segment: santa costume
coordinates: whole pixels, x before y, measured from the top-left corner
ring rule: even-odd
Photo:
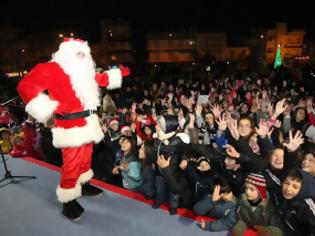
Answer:
[[[94,63],[90,53],[90,48],[87,42],[79,39],[65,38],[54,55],[52,61],[36,65],[20,82],[17,89],[20,95],[26,104],[26,111],[39,122],[47,122],[53,115],[54,121],[54,126],[52,130],[54,146],[62,149],[62,154],[63,162],[61,174],[61,180],[56,192],[58,199],[63,205],[63,215],[71,219],[77,219],[84,210],[75,199],[82,195],[93,195],[98,194],[102,191],[91,185],[85,184],[92,178],[93,173],[90,167],[93,148],[93,143],[97,143],[102,139],[104,135],[101,128],[98,117],[95,113],[100,103],[98,86],[114,89],[121,87],[123,76],[128,76],[130,72],[128,67],[120,67],[115,69],[111,69],[103,73],[96,73]]]

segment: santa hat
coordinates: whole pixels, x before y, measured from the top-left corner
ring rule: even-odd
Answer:
[[[264,176],[258,174],[250,173],[250,175],[249,173],[245,179],[245,182],[251,184],[255,186],[258,191],[260,195],[263,200],[266,200],[266,181],[264,177]]]
[[[59,46],[59,51],[68,52],[76,52],[81,51],[86,54],[90,54],[90,48],[87,42],[81,39],[68,38],[64,38],[64,40]]]
[[[312,125],[308,127],[305,133],[306,138],[307,137],[315,140],[315,126]]]
[[[121,130],[121,134],[122,133],[126,132],[131,131],[131,128],[128,126],[122,126],[120,132]]]
[[[119,125],[119,121],[118,118],[112,118],[109,123],[110,127],[111,126],[115,124]]]

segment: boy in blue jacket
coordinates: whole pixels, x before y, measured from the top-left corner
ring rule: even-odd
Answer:
[[[236,213],[237,209],[237,200],[234,196],[232,192],[230,187],[226,184],[222,185],[216,185],[212,195],[205,196],[203,199],[196,203],[193,209],[196,215],[203,216],[207,216],[218,219],[216,221],[210,222],[206,222],[202,219],[200,225],[203,230],[208,231],[223,231],[228,230],[234,226],[237,221],[237,217]]]

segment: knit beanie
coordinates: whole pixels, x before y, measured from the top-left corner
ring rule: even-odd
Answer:
[[[264,176],[258,174],[250,173],[250,175],[249,173],[245,179],[245,182],[254,185],[257,189],[260,195],[263,200],[266,200],[266,181],[264,177]]]

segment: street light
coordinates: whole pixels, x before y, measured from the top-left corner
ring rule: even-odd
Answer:
[[[63,34],[59,34],[59,38],[63,38],[65,36]]]
[[[70,33],[70,36],[73,37],[74,35],[74,33]]]

